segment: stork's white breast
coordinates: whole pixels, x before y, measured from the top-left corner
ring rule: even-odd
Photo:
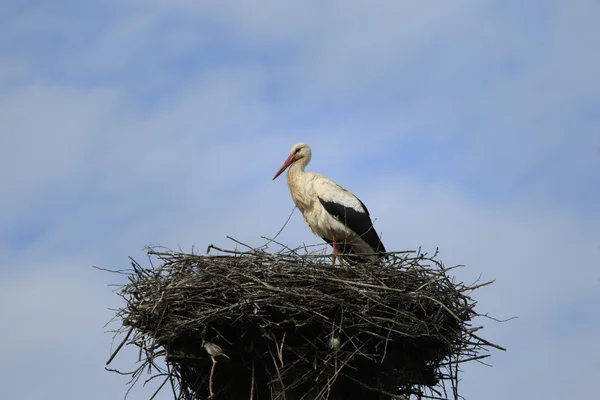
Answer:
[[[295,182],[295,187],[290,186],[291,191],[294,201],[303,214],[305,221],[316,235],[330,239],[335,235],[337,240],[349,240],[354,239],[357,235],[344,224],[327,212],[319,200],[319,198],[327,202],[334,202],[362,213],[367,213],[359,200],[355,196],[324,176],[312,173],[306,173],[303,178],[303,182]]]

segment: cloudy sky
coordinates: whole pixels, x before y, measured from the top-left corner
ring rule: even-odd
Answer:
[[[600,379],[600,72],[600,3],[590,0],[530,2],[430,1],[305,1],[292,4],[273,0],[204,2],[196,0],[6,1],[0,7],[0,223],[0,383],[0,399],[119,399],[126,393],[126,378],[103,371],[113,338],[103,326],[121,302],[108,285],[120,280],[91,267],[128,268],[128,255],[144,262],[144,246],[153,244],[188,250],[213,244],[232,247],[226,234],[256,246],[277,232],[293,208],[284,179],[270,181],[295,142],[306,141],[313,147],[312,171],[323,173],[357,194],[367,204],[388,249],[440,248],[445,264],[467,264],[457,275],[458,280],[495,279],[497,283],[476,293],[479,309],[498,318],[519,317],[506,323],[485,322],[484,336],[508,348],[507,352],[492,351],[491,368],[476,363],[466,366],[460,388],[466,399],[556,399],[589,397],[590,384]],[[287,244],[317,243],[297,211],[279,239]],[[114,364],[124,369],[133,366],[135,354],[123,353]],[[130,400],[147,399],[151,389],[133,390]]]

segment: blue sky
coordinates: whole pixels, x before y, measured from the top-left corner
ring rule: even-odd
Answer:
[[[0,177],[4,194],[0,198],[0,315],[3,321],[0,398],[34,399],[122,398],[126,379],[103,371],[112,340],[102,326],[113,316],[108,309],[122,304],[107,285],[118,279],[90,267],[127,268],[129,255],[144,262],[144,245],[158,244],[187,250],[212,244],[227,246],[226,234],[258,246],[261,235],[275,235],[293,207],[284,180],[270,181],[295,142],[306,141],[313,147],[312,171],[323,173],[357,194],[369,208],[388,249],[439,248],[445,264],[465,264],[457,279],[496,279],[496,283],[477,294],[480,308],[499,318],[519,317],[502,324],[485,321],[485,336],[509,348],[506,353],[492,352],[492,368],[477,364],[466,366],[461,385],[465,398],[580,398],[588,396],[588,384],[600,377],[600,257],[600,54],[598,48],[600,5],[593,1],[548,1],[543,3],[455,1],[451,2],[308,1],[292,5],[270,0],[257,2],[221,1],[108,1],[4,2],[0,16]],[[290,246],[317,242],[297,212],[279,238]],[[132,366],[134,354],[115,360],[120,367]],[[132,400],[147,398],[151,389],[135,389]]]

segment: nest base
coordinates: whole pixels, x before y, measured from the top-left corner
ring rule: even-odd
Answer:
[[[158,252],[150,250],[150,254],[161,262],[159,267],[144,268],[134,261],[128,275],[130,282],[119,290],[127,305],[118,313],[128,334],[123,342],[140,347],[146,357],[141,367],[131,373],[135,382],[147,366],[157,368],[157,374],[164,373],[178,399],[287,399],[360,399],[364,400],[425,398],[431,395],[438,398],[458,398],[455,388],[459,363],[488,356],[487,348],[496,346],[475,335],[470,321],[478,315],[474,310],[475,302],[466,294],[488,283],[468,287],[454,282],[443,265],[433,257],[413,251],[389,253],[390,259],[385,265],[332,266],[324,256],[312,253],[299,256],[297,250],[272,254],[257,250],[203,256],[173,252]],[[159,367],[158,360],[164,360],[169,368]]]

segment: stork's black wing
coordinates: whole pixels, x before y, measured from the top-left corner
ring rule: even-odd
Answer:
[[[373,252],[386,252],[385,248],[374,228],[367,209],[365,205],[358,199],[364,210],[364,212],[355,209],[351,207],[347,207],[338,203],[331,201],[325,201],[319,197],[321,203],[327,212],[344,224],[362,238],[373,250]],[[347,252],[342,249],[345,253]]]

